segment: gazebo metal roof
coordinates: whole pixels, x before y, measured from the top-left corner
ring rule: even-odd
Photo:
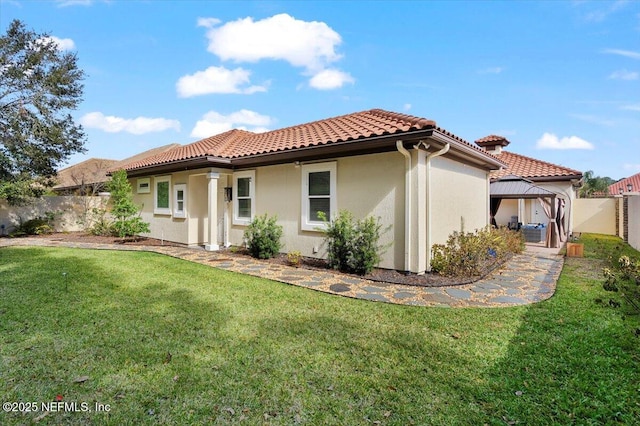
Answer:
[[[555,198],[556,194],[550,191],[535,185],[531,181],[518,176],[508,175],[490,184],[490,194],[491,198],[511,199],[522,199],[545,198]]]

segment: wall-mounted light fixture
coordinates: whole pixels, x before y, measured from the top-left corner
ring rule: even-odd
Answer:
[[[225,202],[229,202],[232,201],[232,187],[225,187],[224,190],[224,200]]]
[[[631,192],[633,190],[633,186],[630,182],[629,184],[628,182],[627,187],[628,192]]]

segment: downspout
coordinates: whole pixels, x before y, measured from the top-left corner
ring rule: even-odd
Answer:
[[[426,203],[427,227],[426,231],[427,235],[427,253],[426,268],[427,272],[431,271],[431,252],[432,244],[431,221],[432,216],[431,211],[431,178],[430,174],[431,164],[431,159],[446,154],[450,148],[450,144],[448,141],[441,150],[428,154],[426,158],[427,193]]]
[[[405,229],[404,238],[405,242],[404,253],[404,270],[409,272],[410,268],[409,261],[410,261],[411,243],[410,239],[411,235],[410,231],[411,213],[411,157],[409,151],[405,149],[401,140],[397,140],[396,143],[397,150],[405,157],[405,221],[404,231]]]

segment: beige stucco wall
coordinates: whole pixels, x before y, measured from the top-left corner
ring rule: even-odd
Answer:
[[[597,233],[611,235],[616,235],[616,205],[619,199],[613,198],[599,198],[597,199],[576,199],[574,202],[574,232],[582,232]]]
[[[431,168],[432,212],[432,244],[445,243],[451,233],[461,229],[461,223],[464,222],[464,231],[471,232],[489,225],[489,192],[487,172],[443,157],[437,157],[432,160]]]
[[[5,226],[4,231],[5,235],[11,232],[21,221],[25,221],[39,217],[44,217],[45,213],[50,212],[55,213],[54,230],[60,232],[71,232],[82,231],[93,225],[94,216],[91,211],[95,208],[105,208],[109,197],[53,196],[46,196],[32,201],[29,205],[13,207],[8,204],[6,200],[0,198],[0,224]]]
[[[518,199],[503,199],[500,205],[495,218],[498,226],[507,226],[510,221],[512,216],[518,216]]]
[[[380,266],[386,268],[402,268],[404,260],[404,158],[397,152],[336,159],[337,191],[337,210],[345,209],[351,211],[357,219],[368,216],[379,217],[384,228],[391,228],[382,235],[381,244],[388,246]],[[324,236],[319,232],[301,230],[301,202],[302,168],[291,164],[262,167],[255,169],[256,214],[277,215],[279,224],[283,226],[283,252],[300,251],[303,256],[326,257],[326,248],[323,244]],[[230,243],[240,246],[245,226],[231,226]]]
[[[640,194],[628,196],[628,241],[631,246],[640,251]]]

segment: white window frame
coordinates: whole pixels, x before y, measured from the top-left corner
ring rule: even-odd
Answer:
[[[137,181],[137,193],[141,194],[144,193],[150,193],[151,191],[151,187],[150,178],[138,178]],[[142,186],[146,184],[146,187]]]
[[[154,178],[154,214],[163,215],[172,215],[172,201],[171,180],[171,176],[162,176]],[[168,208],[161,208],[157,207],[158,199],[158,183],[168,182]]]
[[[326,229],[327,223],[320,221],[312,221],[310,218],[309,174],[317,172],[330,172],[330,192],[329,196],[330,202],[330,211],[332,216],[337,214],[337,162],[326,162],[324,163],[318,163],[302,165],[302,194],[301,198],[302,202],[301,211],[301,229],[307,231],[316,231],[320,232]],[[333,219],[330,216],[328,220]]]
[[[187,218],[187,184],[174,184],[173,191],[174,208],[173,209],[173,217],[178,218]],[[183,195],[181,200],[179,200],[178,193],[181,190]],[[182,201],[182,210],[179,209],[179,201]]]
[[[255,200],[255,170],[250,170],[246,171],[236,172],[233,175],[233,225],[249,225],[255,216],[256,203]],[[237,216],[239,212],[238,179],[248,178],[250,179],[249,186],[249,196],[242,199],[248,198],[251,201],[250,218],[242,217]]]

